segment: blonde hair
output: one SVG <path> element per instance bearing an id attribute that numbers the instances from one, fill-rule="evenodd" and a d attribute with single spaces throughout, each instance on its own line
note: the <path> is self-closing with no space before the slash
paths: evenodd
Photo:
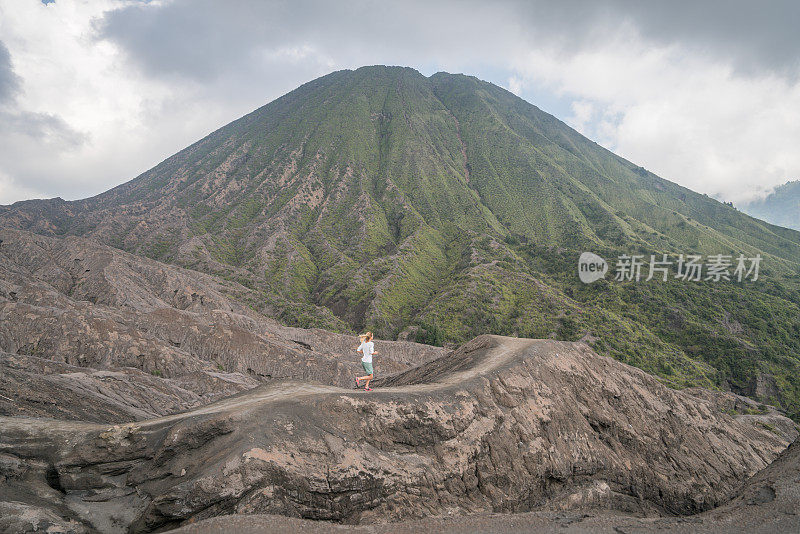
<path id="1" fill-rule="evenodd" d="M 366 340 L 371 340 L 373 339 L 373 335 L 372 332 L 368 331 L 367 332 L 358 336 L 359 338 L 362 342 Z"/>

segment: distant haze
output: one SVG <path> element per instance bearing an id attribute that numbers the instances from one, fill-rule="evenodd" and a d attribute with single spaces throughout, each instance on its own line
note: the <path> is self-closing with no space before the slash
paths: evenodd
<path id="1" fill-rule="evenodd" d="M 181 0 L 150 2 L 88 0 L 84 2 L 0 0 L 0 205 L 31 197 L 82 198 L 129 180 L 213 130 L 312 79 L 335 70 L 373 64 L 408 65 L 428 75 L 441 70 L 471 74 L 504 87 L 562 119 L 588 137 L 664 178 L 737 205 L 764 197 L 778 185 L 800 177 L 800 38 L 795 26 L 800 17 L 800 4 L 793 2 L 672 2 L 659 5 L 634 1 L 588 2 L 365 2 L 338 3 Z"/>
<path id="2" fill-rule="evenodd" d="M 777 225 L 800 230 L 800 181 L 793 181 L 776 188 L 774 192 L 764 199 L 739 206 L 742 211 L 756 217 Z"/>

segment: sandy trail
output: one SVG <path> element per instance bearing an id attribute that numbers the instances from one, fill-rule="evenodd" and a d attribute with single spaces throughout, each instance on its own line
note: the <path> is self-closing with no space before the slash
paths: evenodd
<path id="1" fill-rule="evenodd" d="M 308 517 L 342 520 L 389 509 L 390 503 L 404 503 L 407 516 L 446 514 L 450 509 L 494 511 L 509 502 L 529 504 L 531 491 L 542 491 L 539 482 L 564 471 L 565 488 L 545 497 L 556 507 L 576 495 L 575 511 L 596 501 L 613 511 L 610 520 L 585 521 L 586 532 L 628 529 L 639 525 L 620 522 L 613 510 L 640 510 L 643 515 L 665 510 L 686 514 L 698 511 L 697 488 L 701 487 L 708 504 L 724 503 L 744 477 L 765 467 L 797 433 L 775 414 L 764 415 L 773 430 L 749 420 L 719 414 L 707 399 L 669 390 L 651 376 L 591 351 L 586 344 L 482 335 L 445 356 L 384 379 L 373 392 L 298 381 L 278 381 L 202 407 L 162 417 L 116 425 L 49 419 L 0 417 L 0 449 L 24 460 L 40 486 L 51 483 L 53 470 L 67 483 L 60 514 L 74 514 L 105 527 L 116 521 L 130 531 L 149 525 L 160 528 L 207 517 L 208 513 L 267 512 L 280 515 L 210 520 L 201 528 L 184 532 L 280 532 L 290 528 L 312 531 L 330 524 L 299 522 L 287 517 L 301 508 Z M 390 524 L 384 532 L 450 531 L 459 534 L 492 530 L 511 532 L 563 525 L 551 516 L 483 515 L 460 522 L 441 517 L 408 523 L 408 530 Z M 465 480 L 465 473 L 497 481 L 479 509 L 467 485 L 441 489 L 446 504 L 431 508 L 437 486 L 435 480 Z M 352 502 L 352 495 L 364 495 L 364 472 L 386 475 L 371 501 Z M 647 494 L 606 490 L 631 487 L 631 465 L 642 466 L 637 479 L 656 488 Z M 236 495 L 224 510 L 216 507 L 224 495 Z M 27 495 L 26 481 L 20 480 L 13 490 Z M 376 525 L 364 526 L 356 532 L 382 532 Z"/>
<path id="2" fill-rule="evenodd" d="M 497 345 L 488 349 L 476 364 L 465 370 L 447 373 L 437 381 L 428 383 L 378 388 L 369 392 L 326 385 L 297 382 L 286 382 L 259 387 L 254 390 L 221 400 L 196 409 L 156 418 L 132 422 L 113 426 L 143 428 L 157 426 L 186 419 L 194 416 L 225 412 L 258 405 L 319 395 L 363 395 L 380 396 L 400 393 L 404 394 L 425 393 L 450 387 L 487 373 L 505 363 L 522 351 L 548 341 L 496 336 L 487 336 L 487 338 L 497 341 Z M 29 429 L 44 428 L 61 431 L 87 431 L 106 430 L 111 425 L 75 421 L 14 417 L 0 417 L 0 428 L 11 429 Z"/>

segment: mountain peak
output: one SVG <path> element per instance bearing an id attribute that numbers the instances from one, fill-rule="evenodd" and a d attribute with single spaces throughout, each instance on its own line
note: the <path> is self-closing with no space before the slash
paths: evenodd
<path id="1" fill-rule="evenodd" d="M 383 338 L 410 337 L 426 341 L 456 343 L 486 332 L 523 336 L 597 339 L 608 354 L 639 365 L 678 385 L 719 383 L 744 392 L 760 372 L 788 378 L 789 368 L 743 364 L 759 358 L 747 347 L 760 346 L 759 326 L 718 328 L 698 309 L 683 309 L 687 293 L 705 302 L 739 302 L 741 293 L 757 317 L 763 289 L 725 286 L 642 286 L 576 285 L 575 262 L 583 250 L 609 258 L 624 254 L 761 254 L 771 276 L 789 279 L 800 267 L 800 234 L 747 216 L 728 206 L 663 179 L 591 142 L 559 120 L 501 88 L 467 75 L 438 73 L 427 78 L 412 68 L 376 65 L 331 73 L 308 83 L 208 135 L 129 182 L 93 198 L 74 202 L 49 201 L 11 206 L 0 211 L 0 223 L 51 235 L 76 234 L 131 252 L 238 281 L 252 291 L 250 306 L 290 324 L 349 331 L 370 327 Z M 787 340 L 762 350 L 795 351 L 794 323 L 788 318 L 781 326 Z M 676 336 L 663 331 L 664 321 L 684 325 L 688 334 Z M 797 317 L 789 292 L 784 292 L 785 317 Z M 724 311 L 740 325 L 748 321 L 736 307 Z M 643 316 L 633 318 L 621 305 L 634 306 Z M 600 287 L 627 297 L 605 299 Z M 728 343 L 705 343 L 705 339 L 723 335 Z M 712 347 L 699 357 L 693 350 L 700 344 Z"/>

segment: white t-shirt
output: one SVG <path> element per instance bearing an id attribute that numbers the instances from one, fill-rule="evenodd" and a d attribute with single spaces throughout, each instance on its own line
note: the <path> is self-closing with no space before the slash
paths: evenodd
<path id="1" fill-rule="evenodd" d="M 374 345 L 372 341 L 367 342 L 363 342 L 359 345 L 358 350 L 362 351 L 363 355 L 361 361 L 369 363 L 372 363 L 372 355 L 374 351 Z"/>

